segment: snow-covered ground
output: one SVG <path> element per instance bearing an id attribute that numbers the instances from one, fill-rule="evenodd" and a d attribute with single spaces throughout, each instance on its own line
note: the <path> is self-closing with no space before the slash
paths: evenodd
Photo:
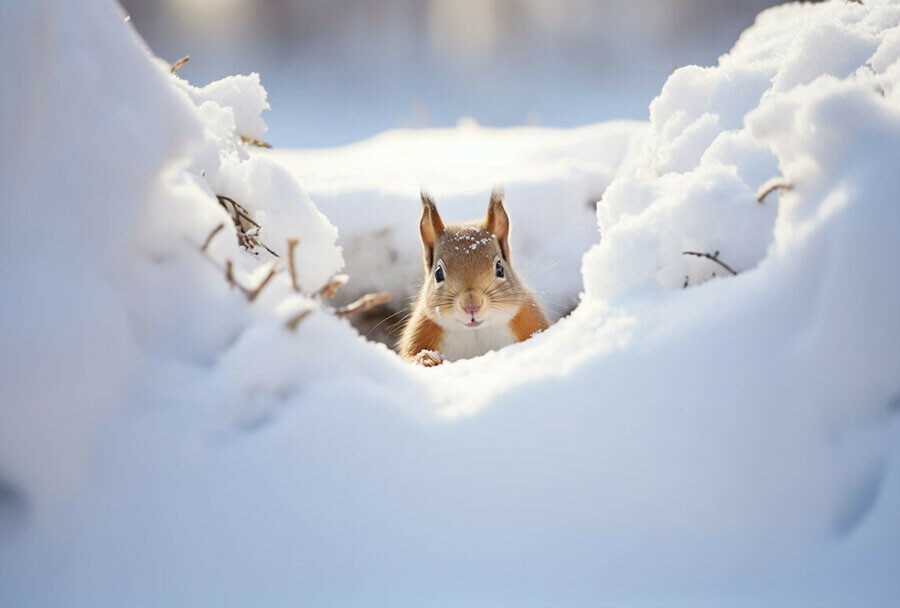
<path id="1" fill-rule="evenodd" d="M 370 339 L 379 339 L 391 345 L 399 334 L 398 322 L 422 279 L 422 248 L 419 236 L 420 189 L 431 191 L 446 221 L 462 221 L 483 217 L 492 188 L 503 186 L 513 223 L 512 246 L 516 268 L 532 285 L 551 319 L 567 314 L 576 306 L 582 289 L 580 265 L 583 254 L 599 240 L 594 206 L 616 173 L 625 171 L 640 150 L 648 129 L 645 123 L 630 121 L 597 124 L 575 129 L 525 127 L 502 129 L 484 128 L 465 118 L 456 129 L 427 129 L 392 131 L 353 145 L 332 149 L 274 150 L 261 153 L 289 167 L 322 212 L 340 228 L 338 238 L 351 279 L 337 301 L 346 303 L 368 292 L 387 291 L 396 296 L 392 304 L 382 308 L 385 315 L 393 316 L 384 322 L 376 316 L 360 319 L 358 326 Z"/>
<path id="2" fill-rule="evenodd" d="M 239 137 L 264 138 L 265 93 L 254 75 L 193 88 L 147 52 L 115 6 L 42 0 L 3 7 L 0 48 L 12 61 L 0 89 L 4 149 L 0 183 L 4 217 L 0 438 L 0 606 L 476 605 L 483 606 L 893 606 L 900 591 L 900 292 L 896 161 L 900 148 L 900 5 L 838 2 L 785 6 L 765 12 L 714 68 L 679 68 L 650 105 L 650 124 L 614 123 L 573 130 L 488 130 L 470 124 L 435 132 L 393 132 L 337 150 L 251 153 Z M 384 346 L 366 340 L 314 293 L 346 263 L 350 289 L 411 289 L 418 267 L 414 201 L 421 185 L 431 189 L 447 217 L 477 214 L 493 185 L 506 185 L 517 265 L 538 289 L 564 299 L 584 290 L 575 312 L 524 344 L 429 370 L 405 364 Z M 238 201 L 261 229 L 241 221 L 254 252 L 240 248 L 234 222 L 216 194 Z M 756 190 L 772 176 L 792 185 L 757 202 Z M 294 290 L 287 262 L 289 237 L 298 237 Z M 716 254 L 722 264 L 683 251 Z"/>

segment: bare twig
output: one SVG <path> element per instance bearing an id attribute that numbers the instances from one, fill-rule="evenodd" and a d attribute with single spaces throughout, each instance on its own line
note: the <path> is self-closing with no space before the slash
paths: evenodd
<path id="1" fill-rule="evenodd" d="M 208 248 L 211 242 L 216 235 L 224 228 L 224 224 L 221 223 L 215 227 L 210 233 L 207 237 L 202 246 L 201 251 L 205 252 Z"/>
<path id="2" fill-rule="evenodd" d="M 271 144 L 267 142 L 254 138 L 245 135 L 241 135 L 240 138 L 243 143 L 256 147 L 267 148 L 267 149 L 272 148 Z"/>
<path id="3" fill-rule="evenodd" d="M 230 286 L 237 287 L 246 294 L 249 294 L 248 290 L 236 282 L 233 272 L 233 262 L 229 259 L 225 261 L 225 277 Z"/>
<path id="4" fill-rule="evenodd" d="M 261 227 L 256 221 L 251 218 L 247 209 L 228 196 L 222 195 L 216 195 L 220 204 L 230 215 L 237 229 L 237 238 L 240 245 L 249 251 L 253 252 L 253 249 L 258 246 L 263 248 L 276 258 L 280 256 L 270 248 L 258 238 L 258 233 Z M 250 226 L 243 226 L 245 221 Z"/>
<path id="5" fill-rule="evenodd" d="M 737 275 L 738 273 L 728 265 L 719 259 L 719 251 L 717 251 L 712 254 L 704 252 L 684 251 L 682 255 L 689 255 L 708 259 L 718 264 L 732 275 Z"/>
<path id="6" fill-rule="evenodd" d="M 248 294 L 248 301 L 252 304 L 269 282 L 276 273 L 275 267 L 273 265 L 267 274 L 255 289 Z"/>
<path id="7" fill-rule="evenodd" d="M 298 313 L 286 321 L 285 325 L 288 329 L 292 331 L 296 330 L 299 325 L 307 316 L 313 312 L 313 309 L 307 309 Z"/>
<path id="8" fill-rule="evenodd" d="M 270 248 L 262 242 L 257 239 L 256 240 L 256 244 L 257 244 L 265 249 L 269 253 L 276 258 L 280 256 Z"/>
<path id="9" fill-rule="evenodd" d="M 348 282 L 349 278 L 347 274 L 340 274 L 333 276 L 330 282 L 319 291 L 319 296 L 329 299 L 333 297 L 342 286 Z"/>
<path id="10" fill-rule="evenodd" d="M 170 72 L 174 74 L 176 72 L 185 64 L 191 59 L 189 55 L 180 59 L 173 64 L 170 69 Z"/>
<path id="11" fill-rule="evenodd" d="M 769 180 L 762 185 L 757 192 L 756 198 L 759 203 L 763 203 L 764 199 L 775 190 L 789 190 L 793 189 L 793 184 L 789 183 L 784 178 L 776 177 Z"/>
<path id="12" fill-rule="evenodd" d="M 232 208 L 230 212 L 233 213 L 233 217 L 245 220 L 253 226 L 258 228 L 262 227 L 255 221 L 254 221 L 247 210 L 233 199 L 224 195 L 216 195 L 221 205 L 229 212 L 228 206 L 223 203 L 228 202 Z"/>
<path id="13" fill-rule="evenodd" d="M 339 308 L 335 310 L 335 315 L 341 318 L 345 318 L 353 315 L 367 311 L 377 306 L 389 302 L 392 298 L 390 293 L 383 292 L 383 293 L 368 294 L 363 296 L 349 305 Z"/>
<path id="14" fill-rule="evenodd" d="M 287 255 L 288 257 L 289 269 L 292 286 L 295 291 L 299 293 L 301 291 L 296 276 L 296 271 L 294 259 L 294 252 L 299 242 L 296 237 L 290 237 L 287 239 L 288 251 Z"/>

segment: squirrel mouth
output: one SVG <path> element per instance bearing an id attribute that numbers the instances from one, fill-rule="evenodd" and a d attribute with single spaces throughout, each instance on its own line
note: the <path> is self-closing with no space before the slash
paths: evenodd
<path id="1" fill-rule="evenodd" d="M 473 317 L 465 322 L 460 322 L 464 327 L 473 329 L 480 326 L 485 322 L 482 320 L 477 320 Z"/>

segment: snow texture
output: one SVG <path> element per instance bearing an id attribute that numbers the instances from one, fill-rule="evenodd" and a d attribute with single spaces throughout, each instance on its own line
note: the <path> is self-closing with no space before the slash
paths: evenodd
<path id="1" fill-rule="evenodd" d="M 378 605 L 893 606 L 900 591 L 900 360 L 899 191 L 900 117 L 899 5 L 837 2 L 788 5 L 764 12 L 716 67 L 677 69 L 650 108 L 650 126 L 617 123 L 572 130 L 494 130 L 464 124 L 453 130 L 390 133 L 339 150 L 249 154 L 239 135 L 261 136 L 265 93 L 254 77 L 231 78 L 198 90 L 167 72 L 109 3 L 42 0 L 3 6 L 0 48 L 11 61 L 0 89 L 4 226 L 0 435 L 0 606 L 199 606 Z M 484 356 L 427 369 L 403 363 L 382 345 L 368 342 L 309 295 L 343 265 L 336 230 L 343 230 L 352 282 L 407 282 L 417 271 L 415 227 L 417 187 L 428 184 L 447 215 L 480 215 L 490 186 L 506 183 L 518 259 L 559 260 L 560 271 L 541 288 L 569 294 L 585 289 L 576 311 L 533 339 Z M 282 257 L 244 251 L 215 193 L 234 197 L 262 226 L 259 237 Z M 233 259 L 237 282 L 253 287 L 278 263 L 279 272 L 254 303 L 227 283 L 220 269 Z M 283 259 L 288 235 L 301 238 L 296 258 L 303 295 L 292 291 Z M 777 175 L 794 186 L 756 202 L 756 188 Z M 380 257 L 397 246 L 396 265 L 363 261 L 367 237 Z M 709 259 L 682 255 L 685 250 L 714 253 L 739 273 L 732 277 Z M 219 223 L 226 225 L 203 255 L 199 247 Z M 585 202 L 603 194 L 596 209 L 600 237 Z M 284 320 L 310 310 L 294 332 Z M 303 192 L 311 191 L 330 222 Z"/>
<path id="2" fill-rule="evenodd" d="M 339 148 L 320 150 L 274 150 L 263 153 L 290 168 L 323 211 L 340 229 L 340 239 L 351 280 L 343 294 L 348 300 L 372 291 L 389 291 L 400 300 L 414 296 L 422 275 L 422 246 L 419 238 L 420 188 L 430 191 L 445 222 L 459 222 L 484 218 L 492 188 L 503 187 L 512 221 L 511 250 L 518 273 L 535 289 L 549 316 L 555 319 L 575 308 L 581 288 L 580 258 L 600 237 L 593 215 L 594 205 L 617 172 L 624 170 L 646 134 L 646 124 L 626 121 L 600 124 L 570 130 L 529 127 L 501 129 L 483 127 L 466 118 L 454 129 L 402 130 L 386 132 L 368 140 Z"/>

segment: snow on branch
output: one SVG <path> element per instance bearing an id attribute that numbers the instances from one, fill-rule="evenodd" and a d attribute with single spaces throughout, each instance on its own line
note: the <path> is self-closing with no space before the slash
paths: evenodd
<path id="1" fill-rule="evenodd" d="M 349 276 L 345 274 L 337 274 L 319 291 L 319 296 L 326 298 L 332 298 L 342 286 L 346 284 L 349 279 Z"/>
<path id="2" fill-rule="evenodd" d="M 765 182 L 759 189 L 756 196 L 758 202 L 763 203 L 765 198 L 775 190 L 789 190 L 793 189 L 793 184 L 792 184 L 781 177 L 774 177 Z"/>
<path id="3" fill-rule="evenodd" d="M 244 135 L 240 135 L 241 141 L 246 144 L 251 146 L 264 148 L 269 149 L 273 147 L 270 143 L 251 137 Z"/>
<path id="4" fill-rule="evenodd" d="M 732 275 L 737 275 L 738 273 L 726 263 L 719 259 L 719 251 L 715 251 L 714 253 L 689 251 L 683 251 L 682 254 L 704 258 L 708 259 L 716 263 L 727 271 Z M 687 278 L 685 282 L 685 288 L 687 285 Z"/>
<path id="5" fill-rule="evenodd" d="M 367 294 L 348 305 L 334 310 L 337 317 L 345 318 L 357 314 L 365 312 L 375 307 L 390 301 L 392 298 L 391 293 L 383 292 L 381 293 Z"/>
<path id="6" fill-rule="evenodd" d="M 280 256 L 259 239 L 259 234 L 261 227 L 258 223 L 251 218 L 247 209 L 228 196 L 222 195 L 216 195 L 220 205 L 228 211 L 236 227 L 237 236 L 239 244 L 247 250 L 253 253 L 256 247 L 262 247 L 276 258 Z"/>
<path id="7" fill-rule="evenodd" d="M 199 249 L 202 256 L 222 273 L 230 287 L 238 289 L 246 296 L 248 303 L 253 303 L 279 272 L 277 262 L 273 262 L 263 279 L 252 289 L 240 284 L 234 276 L 234 266 L 232 260 L 226 258 L 224 265 L 209 255 L 208 249 L 212 241 L 224 228 L 225 224 L 219 223 L 208 235 Z M 345 318 L 368 311 L 391 300 L 392 294 L 385 292 L 364 295 L 350 304 L 333 310 L 332 313 L 339 318 Z M 297 277 L 295 261 L 295 254 L 300 239 L 290 236 L 287 240 L 288 258 L 288 272 L 293 290 L 300 294 L 301 290 Z M 340 274 L 335 276 L 312 297 L 317 298 L 332 298 L 341 286 L 348 282 L 348 275 Z M 309 308 L 296 313 L 285 322 L 285 327 L 293 332 L 299 325 L 315 308 Z M 245 209 L 228 197 L 219 196 L 220 203 L 224 200 L 230 203 L 237 213 L 235 217 L 248 220 L 258 229 L 259 225 L 249 218 Z M 236 222 L 237 231 L 240 232 L 240 225 Z"/>

